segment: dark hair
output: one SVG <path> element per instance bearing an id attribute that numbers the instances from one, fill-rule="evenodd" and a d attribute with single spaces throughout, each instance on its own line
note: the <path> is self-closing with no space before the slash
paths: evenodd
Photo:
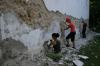
<path id="1" fill-rule="evenodd" d="M 54 33 L 53 32 L 52 37 L 57 37 L 58 38 L 59 37 L 59 33 Z"/>

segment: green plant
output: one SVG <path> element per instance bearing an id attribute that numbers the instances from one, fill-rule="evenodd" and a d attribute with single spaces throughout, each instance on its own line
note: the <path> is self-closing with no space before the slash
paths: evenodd
<path id="1" fill-rule="evenodd" d="M 48 57 L 54 60 L 54 61 L 58 61 L 62 58 L 62 54 L 58 54 L 52 53 L 48 53 L 47 56 Z"/>
<path id="2" fill-rule="evenodd" d="M 84 55 L 89 57 L 89 59 L 85 60 L 81 60 L 86 64 L 83 66 L 100 66 L 100 36 L 96 36 L 93 40 L 89 42 L 89 44 L 85 46 L 80 49 L 80 54 Z"/>

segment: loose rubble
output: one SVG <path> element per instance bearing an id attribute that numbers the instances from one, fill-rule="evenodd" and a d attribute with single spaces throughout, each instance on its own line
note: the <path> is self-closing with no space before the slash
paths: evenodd
<path id="1" fill-rule="evenodd" d="M 78 50 L 74 49 L 69 47 L 69 48 L 66 47 L 62 48 L 61 54 L 62 56 L 63 57 L 58 60 L 60 61 L 55 61 L 52 59 L 46 56 L 47 53 L 51 53 L 53 52 L 48 52 L 48 51 L 45 45 L 47 44 L 44 44 L 45 48 L 42 50 L 41 50 L 40 54 L 32 55 L 29 51 L 28 53 L 27 47 L 23 46 L 25 45 L 21 43 L 21 42 L 13 40 L 14 39 L 7 39 L 0 42 L 0 56 L 3 56 L 1 57 L 0 58 L 0 66 L 73 66 L 74 64 L 78 66 L 82 66 L 84 63 L 79 60 L 80 58 L 84 57 L 84 59 L 88 59 L 86 58 L 88 57 L 76 54 L 78 53 Z M 45 50 L 47 51 L 44 51 Z"/>

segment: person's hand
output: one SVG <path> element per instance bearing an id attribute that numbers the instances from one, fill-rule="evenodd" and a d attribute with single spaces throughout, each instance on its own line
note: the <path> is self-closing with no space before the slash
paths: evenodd
<path id="1" fill-rule="evenodd" d="M 68 29 L 63 29 L 66 30 Z"/>
<path id="2" fill-rule="evenodd" d="M 68 28 L 63 29 L 66 30 L 68 30 Z"/>
<path id="3" fill-rule="evenodd" d="M 52 48 L 53 48 L 53 45 L 49 46 Z"/>

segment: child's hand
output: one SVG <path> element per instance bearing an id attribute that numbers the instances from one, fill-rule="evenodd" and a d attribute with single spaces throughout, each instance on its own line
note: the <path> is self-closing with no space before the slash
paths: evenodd
<path id="1" fill-rule="evenodd" d="M 63 29 L 66 30 L 68 29 Z"/>
<path id="2" fill-rule="evenodd" d="M 52 48 L 53 48 L 53 45 L 49 46 Z"/>

